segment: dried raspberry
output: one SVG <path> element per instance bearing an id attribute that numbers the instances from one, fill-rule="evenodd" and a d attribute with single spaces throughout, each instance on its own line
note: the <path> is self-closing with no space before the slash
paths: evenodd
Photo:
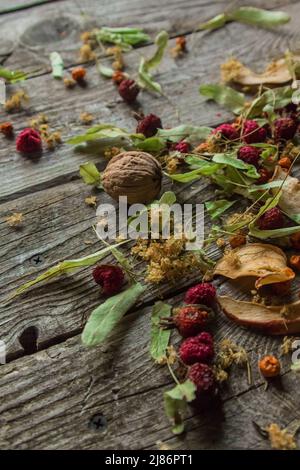
<path id="1" fill-rule="evenodd" d="M 256 184 L 264 184 L 268 182 L 272 175 L 271 174 L 267 169 L 263 168 L 262 168 L 258 170 L 259 175 L 260 173 L 260 177 L 257 181 L 256 179 Z"/>
<path id="2" fill-rule="evenodd" d="M 211 284 L 207 283 L 200 283 L 190 288 L 189 288 L 185 295 L 185 303 L 190 304 L 196 304 L 211 305 L 214 300 L 216 295 L 216 291 L 215 287 Z"/>
<path id="3" fill-rule="evenodd" d="M 190 151 L 190 144 L 188 142 L 182 141 L 180 142 L 179 142 L 172 147 L 172 150 L 175 150 L 181 153 L 189 153 Z"/>
<path id="4" fill-rule="evenodd" d="M 186 38 L 183 36 L 179 36 L 181 37 L 177 37 L 175 41 L 177 46 L 179 46 L 182 51 L 186 51 Z"/>
<path id="5" fill-rule="evenodd" d="M 4 122 L 4 123 L 0 125 L 0 131 L 5 137 L 10 138 L 13 136 L 13 126 L 11 122 Z"/>
<path id="6" fill-rule="evenodd" d="M 153 136 L 156 134 L 157 130 L 162 128 L 162 124 L 161 119 L 157 116 L 153 114 L 150 114 L 140 119 L 137 125 L 136 132 L 139 133 L 143 134 L 144 136 L 148 138 Z"/>
<path id="7" fill-rule="evenodd" d="M 259 162 L 261 150 L 255 147 L 251 146 L 242 146 L 238 151 L 238 158 L 245 162 L 245 163 L 254 165 L 255 167 L 259 167 Z"/>
<path id="8" fill-rule="evenodd" d="M 224 123 L 216 128 L 211 132 L 214 134 L 221 134 L 221 136 L 229 140 L 237 140 L 239 137 L 239 135 L 237 131 L 233 125 L 231 124 Z"/>
<path id="9" fill-rule="evenodd" d="M 260 229 L 263 230 L 270 230 L 282 228 L 284 225 L 284 217 L 282 213 L 278 207 L 274 207 L 266 211 L 258 220 L 258 224 Z"/>
<path id="10" fill-rule="evenodd" d="M 85 78 L 86 74 L 86 69 L 83 67 L 78 67 L 72 70 L 72 76 L 73 80 L 74 80 L 78 82 L 83 82 Z"/>
<path id="11" fill-rule="evenodd" d="M 31 128 L 26 128 L 22 131 L 21 131 L 17 137 L 16 144 L 16 150 L 24 154 L 29 154 L 38 153 L 41 151 L 42 147 L 42 142 L 41 137 L 39 132 Z"/>
<path id="12" fill-rule="evenodd" d="M 242 136 L 244 141 L 249 144 L 255 143 L 264 142 L 267 136 L 267 132 L 265 128 L 259 126 L 257 122 L 253 120 L 246 120 L 244 124 L 243 130 L 243 134 Z"/>
<path id="13" fill-rule="evenodd" d="M 124 274 L 121 268 L 117 266 L 111 265 L 100 265 L 95 267 L 92 274 L 96 283 L 103 287 L 103 293 L 108 296 L 111 296 L 117 293 L 121 290 L 124 280 Z"/>
<path id="14" fill-rule="evenodd" d="M 213 392 L 215 389 L 215 380 L 213 371 L 211 367 L 206 364 L 200 363 L 194 363 L 190 368 L 188 374 L 188 378 L 196 385 L 197 391 L 197 395 L 200 396 L 208 392 Z"/>
<path id="15" fill-rule="evenodd" d="M 181 359 L 185 364 L 189 365 L 193 364 L 197 362 L 209 362 L 213 358 L 214 352 L 213 339 L 211 335 L 207 332 L 202 332 L 196 336 L 188 338 L 182 342 L 179 350 L 179 354 Z"/>
<path id="16" fill-rule="evenodd" d="M 118 89 L 120 95 L 123 99 L 125 101 L 130 104 L 131 103 L 133 103 L 136 99 L 139 93 L 140 89 L 136 82 L 135 81 L 130 79 L 126 79 L 121 82 Z"/>
<path id="17" fill-rule="evenodd" d="M 174 322 L 181 336 L 186 337 L 194 336 L 201 332 L 210 320 L 210 314 L 206 311 L 198 307 L 194 306 L 188 306 L 180 309 L 179 310 L 174 319 Z"/>
<path id="18" fill-rule="evenodd" d="M 274 123 L 274 138 L 276 141 L 283 140 L 288 140 L 293 139 L 298 127 L 298 123 L 297 119 L 290 117 L 284 117 L 286 118 L 281 118 L 276 120 Z"/>

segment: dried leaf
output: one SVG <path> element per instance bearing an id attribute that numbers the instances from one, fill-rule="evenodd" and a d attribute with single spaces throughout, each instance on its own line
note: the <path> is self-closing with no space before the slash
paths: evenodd
<path id="1" fill-rule="evenodd" d="M 278 26 L 286 23 L 290 21 L 290 17 L 287 13 L 280 11 L 271 11 L 253 7 L 241 7 L 231 11 L 231 12 L 220 14 L 205 23 L 201 24 L 199 28 L 201 30 L 210 30 L 217 29 L 224 26 L 227 22 L 234 21 L 261 27 L 266 28 L 270 28 Z"/>
<path id="2" fill-rule="evenodd" d="M 12 296 L 11 299 L 21 294 L 29 288 L 39 283 L 44 281 L 48 281 L 53 278 L 60 275 L 65 274 L 82 267 L 87 267 L 93 265 L 102 259 L 108 254 L 115 248 L 126 242 L 127 241 L 123 241 L 118 244 L 107 246 L 101 250 L 90 255 L 86 256 L 82 258 L 71 260 L 66 260 L 57 264 L 42 274 L 37 277 L 33 280 L 26 283 L 19 287 Z"/>
<path id="3" fill-rule="evenodd" d="M 52 52 L 50 55 L 50 59 L 52 71 L 52 76 L 57 79 L 61 79 L 63 77 L 64 65 L 63 60 L 61 56 L 58 52 Z"/>
<path id="4" fill-rule="evenodd" d="M 277 166 L 273 175 L 272 183 L 279 182 L 283 185 L 281 190 L 281 194 L 278 202 L 278 206 L 291 218 L 299 223 L 300 221 L 300 182 L 298 178 L 289 175 L 279 166 Z M 276 190 L 272 192 L 276 195 Z M 300 232 L 300 226 L 299 229 Z"/>
<path id="5" fill-rule="evenodd" d="M 224 85 L 218 84 L 204 84 L 199 87 L 200 94 L 204 96 L 208 99 L 213 100 L 220 105 L 238 115 L 243 111 L 246 102 L 245 95 L 242 93 L 237 91 L 230 87 Z"/>
<path id="6" fill-rule="evenodd" d="M 155 37 L 155 44 L 157 48 L 154 54 L 151 58 L 147 59 L 142 57 L 140 62 L 138 74 L 138 83 L 141 87 L 161 94 L 162 90 L 161 85 L 153 80 L 153 76 L 149 71 L 155 68 L 159 65 L 161 61 L 168 42 L 169 37 L 167 32 L 162 31 Z"/>
<path id="7" fill-rule="evenodd" d="M 236 201 L 229 201 L 225 199 L 221 199 L 219 200 L 213 201 L 209 201 L 205 203 L 205 206 L 212 220 L 216 219 L 232 206 Z"/>
<path id="8" fill-rule="evenodd" d="M 151 320 L 151 334 L 150 353 L 152 358 L 157 362 L 158 362 L 165 356 L 167 347 L 168 347 L 171 331 L 170 329 L 163 329 L 160 325 L 160 320 L 165 317 L 171 317 L 171 306 L 165 303 L 159 301 L 154 304 L 152 311 Z"/>
<path id="9" fill-rule="evenodd" d="M 218 301 L 224 313 L 231 319 L 237 323 L 262 330 L 264 333 L 273 335 L 290 334 L 300 333 L 300 301 L 289 304 L 278 306 L 267 306 L 260 304 L 232 299 L 227 296 L 219 296 Z"/>
<path id="10" fill-rule="evenodd" d="M 131 286 L 126 290 L 109 298 L 92 312 L 90 317 L 82 333 L 82 343 L 86 346 L 95 346 L 103 342 L 107 336 L 112 330 L 114 327 L 131 307 L 135 304 L 140 295 L 146 290 L 146 286 L 141 285 L 139 282 Z"/>
<path id="11" fill-rule="evenodd" d="M 0 68 L 0 77 L 5 79 L 7 82 L 12 83 L 17 83 L 15 82 L 26 80 L 26 79 L 28 75 L 27 73 L 20 71 L 12 71 L 8 69 L 1 67 Z"/>
<path id="12" fill-rule="evenodd" d="M 258 289 L 264 285 L 291 280 L 295 277 L 295 273 L 291 269 L 287 267 L 287 259 L 283 251 L 274 245 L 258 243 L 253 243 L 238 247 L 225 254 L 217 263 L 214 271 L 214 275 L 221 275 L 230 279 L 237 279 L 245 277 L 251 277 L 256 278 L 255 287 Z"/>
<path id="13" fill-rule="evenodd" d="M 80 175 L 85 183 L 88 185 L 93 185 L 99 189 L 102 189 L 101 177 L 101 173 L 98 170 L 95 164 L 91 162 L 86 162 L 88 163 L 81 164 L 80 167 Z"/>
<path id="14" fill-rule="evenodd" d="M 182 383 L 177 385 L 172 389 L 164 393 L 164 398 L 165 410 L 166 414 L 171 421 L 173 425 L 172 432 L 176 435 L 181 434 L 184 430 L 183 415 L 187 407 L 187 403 L 193 401 L 196 397 L 195 393 L 196 391 L 196 386 L 191 380 L 187 380 Z"/>

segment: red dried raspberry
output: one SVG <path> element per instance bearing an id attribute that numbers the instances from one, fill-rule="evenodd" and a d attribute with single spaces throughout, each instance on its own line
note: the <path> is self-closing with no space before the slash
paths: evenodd
<path id="1" fill-rule="evenodd" d="M 40 152 L 42 148 L 42 141 L 39 132 L 31 128 L 26 128 L 22 131 L 21 131 L 17 137 L 16 143 L 16 147 L 17 151 L 18 151 L 25 154 L 31 154 Z"/>
<path id="2" fill-rule="evenodd" d="M 197 391 L 198 396 L 215 390 L 215 380 L 213 371 L 211 367 L 206 364 L 200 363 L 194 363 L 190 368 L 188 374 L 188 378 L 196 385 Z"/>
<path id="3" fill-rule="evenodd" d="M 186 306 L 188 307 L 183 307 L 179 310 L 174 319 L 174 322 L 181 336 L 186 337 L 194 336 L 198 334 L 206 326 L 210 319 L 210 314 L 206 311 L 198 307 L 194 306 Z"/>
<path id="4" fill-rule="evenodd" d="M 258 224 L 260 229 L 263 230 L 270 230 L 282 228 L 284 225 L 284 217 L 282 213 L 278 207 L 274 207 L 266 211 L 258 220 Z"/>
<path id="5" fill-rule="evenodd" d="M 297 119 L 290 117 L 286 117 L 278 119 L 274 122 L 274 138 L 276 141 L 283 140 L 288 140 L 293 139 L 298 127 L 298 123 Z"/>
<path id="6" fill-rule="evenodd" d="M 121 268 L 117 266 L 111 265 L 100 265 L 95 267 L 92 274 L 94 278 L 95 282 L 101 286 L 105 295 L 111 296 L 117 293 L 121 290 L 124 280 L 124 274 Z"/>
<path id="7" fill-rule="evenodd" d="M 123 100 L 130 104 L 134 102 L 136 100 L 137 96 L 139 93 L 140 89 L 136 82 L 135 81 L 130 79 L 126 79 L 121 82 L 118 88 L 119 93 Z"/>
<path id="8" fill-rule="evenodd" d="M 197 362 L 209 362 L 213 358 L 214 352 L 213 339 L 211 335 L 206 332 L 202 332 L 196 336 L 188 338 L 182 342 L 179 350 L 179 354 L 181 359 L 185 364 L 189 365 L 193 364 Z"/>
<path id="9" fill-rule="evenodd" d="M 259 126 L 257 122 L 253 120 L 246 120 L 244 124 L 243 130 L 243 134 L 242 136 L 244 141 L 249 144 L 254 143 L 264 142 L 267 136 L 267 132 L 265 128 Z"/>
<path id="10" fill-rule="evenodd" d="M 182 141 L 180 142 L 179 142 L 172 147 L 172 149 L 177 151 L 181 153 L 189 153 L 190 151 L 190 144 L 187 142 Z"/>
<path id="11" fill-rule="evenodd" d="M 259 166 L 259 162 L 261 150 L 255 147 L 251 146 L 242 146 L 238 151 L 238 158 L 242 160 L 244 162 L 248 164 L 251 164 L 257 167 Z"/>
<path id="12" fill-rule="evenodd" d="M 162 124 L 161 119 L 157 116 L 153 114 L 149 114 L 141 119 L 137 124 L 136 133 L 140 133 L 144 135 L 144 136 L 148 138 L 153 136 L 156 134 L 157 130 L 162 128 Z"/>
<path id="13" fill-rule="evenodd" d="M 221 136 L 229 140 L 236 140 L 239 138 L 239 134 L 233 125 L 231 124 L 224 123 L 216 128 L 211 132 L 214 134 L 221 134 Z"/>
<path id="14" fill-rule="evenodd" d="M 184 302 L 188 304 L 196 304 L 211 305 L 214 300 L 216 295 L 216 291 L 215 287 L 211 284 L 207 283 L 200 283 L 188 289 L 187 293 L 186 291 Z"/>
<path id="15" fill-rule="evenodd" d="M 260 178 L 254 183 L 258 184 L 264 184 L 268 182 L 272 175 L 267 169 L 263 168 L 262 168 L 258 170 L 259 175 L 260 173 Z"/>

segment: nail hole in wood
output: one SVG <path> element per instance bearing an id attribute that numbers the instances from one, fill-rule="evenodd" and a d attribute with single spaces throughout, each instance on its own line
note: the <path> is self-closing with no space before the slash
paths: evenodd
<path id="1" fill-rule="evenodd" d="M 103 432 L 106 430 L 107 426 L 107 420 L 105 416 L 101 413 L 97 413 L 91 417 L 89 421 L 88 426 L 91 430 L 94 430 L 98 432 Z"/>
<path id="2" fill-rule="evenodd" d="M 37 352 L 37 350 L 38 328 L 34 326 L 30 326 L 23 331 L 19 338 L 19 341 L 21 345 L 24 350 L 24 354 L 27 355 Z"/>

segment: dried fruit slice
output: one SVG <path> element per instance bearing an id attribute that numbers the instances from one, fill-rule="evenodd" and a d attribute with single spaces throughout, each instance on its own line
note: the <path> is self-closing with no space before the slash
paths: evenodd
<path id="1" fill-rule="evenodd" d="M 244 301 L 236 300 L 227 296 L 219 296 L 218 301 L 225 315 L 237 323 L 246 326 L 252 327 L 261 330 L 265 333 L 273 335 L 288 334 L 300 333 L 300 300 L 294 303 L 278 306 L 265 306 L 260 304 Z"/>
<path id="2" fill-rule="evenodd" d="M 294 271 L 287 266 L 287 259 L 283 251 L 279 248 L 270 244 L 254 243 L 238 247 L 226 254 L 217 263 L 214 271 L 214 275 L 221 275 L 230 279 L 236 279 L 244 277 L 253 277 L 257 278 L 255 284 L 257 289 L 265 285 L 292 280 L 295 276 Z"/>
<path id="3" fill-rule="evenodd" d="M 300 182 L 298 178 L 289 176 L 280 166 L 277 166 L 272 179 L 273 181 L 278 180 L 284 182 L 281 191 L 281 195 L 278 204 L 279 207 L 291 217 L 300 215 Z M 274 195 L 279 189 L 273 189 Z"/>

